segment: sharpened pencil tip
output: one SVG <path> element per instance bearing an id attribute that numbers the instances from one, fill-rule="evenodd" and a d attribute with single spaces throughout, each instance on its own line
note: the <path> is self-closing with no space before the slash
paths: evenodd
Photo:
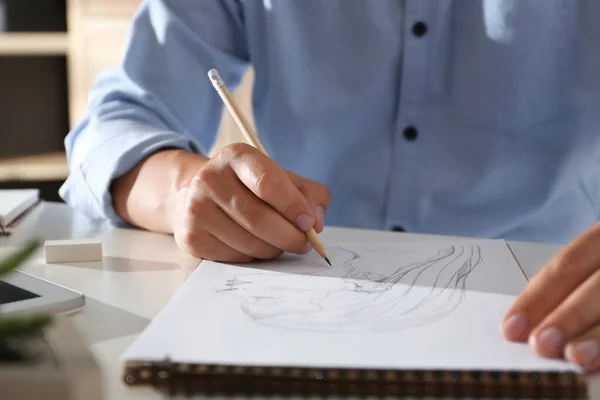
<path id="1" fill-rule="evenodd" d="M 325 260 L 329 265 L 329 266 L 333 266 L 332 265 L 330 261 L 327 257 L 324 258 Z"/>

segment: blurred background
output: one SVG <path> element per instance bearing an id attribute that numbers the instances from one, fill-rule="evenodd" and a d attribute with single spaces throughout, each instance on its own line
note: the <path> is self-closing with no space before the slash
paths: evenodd
<path id="1" fill-rule="evenodd" d="M 41 199 L 49 201 L 61 201 L 57 192 L 69 173 L 64 150 L 64 139 L 71 127 L 81 116 L 87 103 L 88 91 L 101 70 L 120 61 L 124 42 L 131 19 L 142 0 L 0 0 L 0 189 L 17 188 L 39 188 Z M 228 143 L 242 138 L 230 116 L 224 111 L 218 139 L 213 151 Z M 252 124 L 250 101 L 253 73 L 250 69 L 235 95 Z"/>

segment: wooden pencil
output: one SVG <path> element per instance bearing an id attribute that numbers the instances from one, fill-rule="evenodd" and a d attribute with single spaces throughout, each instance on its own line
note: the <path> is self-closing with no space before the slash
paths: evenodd
<path id="1" fill-rule="evenodd" d="M 269 156 L 267 152 L 261 143 L 256 134 L 243 114 L 237 105 L 232 95 L 218 73 L 217 69 L 211 69 L 208 73 L 208 77 L 241 131 L 246 139 L 250 144 L 258 149 L 264 154 Z M 313 227 L 312 227 L 306 234 L 308 240 L 314 249 L 331 267 L 331 263 L 328 257 L 326 249 Z"/>

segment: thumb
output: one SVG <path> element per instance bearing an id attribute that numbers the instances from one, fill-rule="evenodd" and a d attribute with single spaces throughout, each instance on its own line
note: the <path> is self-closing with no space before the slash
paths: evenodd
<path id="1" fill-rule="evenodd" d="M 326 185 L 313 180 L 302 177 L 289 171 L 286 171 L 293 183 L 304 196 L 307 200 L 316 217 L 314 227 L 317 233 L 319 233 L 323 230 L 325 214 L 330 202 L 330 192 Z"/>

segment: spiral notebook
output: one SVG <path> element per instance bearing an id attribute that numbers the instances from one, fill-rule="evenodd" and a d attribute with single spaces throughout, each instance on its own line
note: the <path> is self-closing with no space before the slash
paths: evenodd
<path id="1" fill-rule="evenodd" d="M 148 385 L 170 392 L 235 394 L 356 395 L 387 395 L 441 397 L 470 397 L 585 398 L 586 390 L 583 378 L 576 367 L 561 360 L 544 359 L 533 354 L 526 344 L 510 343 L 500 336 L 499 321 L 528 281 L 503 240 L 493 241 L 451 241 L 377 244 L 351 243 L 328 247 L 333 267 L 326 266 L 316 254 L 297 256 L 287 254 L 274 261 L 241 265 L 202 262 L 163 309 L 122 356 L 124 381 L 129 385 Z"/>

